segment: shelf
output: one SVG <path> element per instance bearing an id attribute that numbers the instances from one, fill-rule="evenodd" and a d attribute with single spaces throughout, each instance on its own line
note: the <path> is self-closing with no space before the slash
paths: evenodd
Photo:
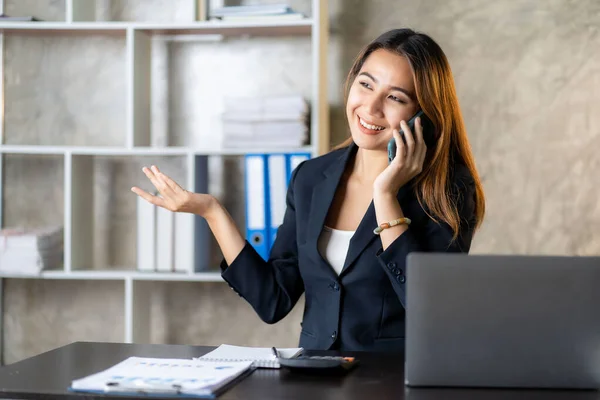
<path id="1" fill-rule="evenodd" d="M 50 34 L 87 33 L 125 35 L 128 25 L 123 23 L 108 23 L 104 22 L 94 23 L 86 23 L 44 22 L 0 22 L 0 33 L 7 33 L 30 34 L 41 33 L 45 35 Z"/>
<path id="2" fill-rule="evenodd" d="M 76 280 L 123 280 L 128 279 L 144 281 L 180 281 L 184 282 L 188 281 L 193 282 L 224 282 L 219 272 L 200 272 L 191 274 L 181 273 L 167 273 L 131 271 L 125 271 L 90 270 L 86 271 L 74 271 L 70 272 L 58 271 L 45 271 L 38 275 L 25 275 L 0 273 L 0 278 L 37 279 Z"/>
<path id="3" fill-rule="evenodd" d="M 93 155 L 106 156 L 135 155 L 185 155 L 190 153 L 190 149 L 178 147 L 154 148 L 137 148 L 88 146 L 55 146 L 33 145 L 0 145 L 0 153 L 9 154 L 63 154 L 70 153 L 76 155 Z"/>
<path id="4" fill-rule="evenodd" d="M 158 24 L 140 23 L 132 24 L 134 29 L 149 32 L 155 34 L 167 34 L 171 35 L 194 34 L 220 34 L 228 36 L 238 36 L 243 35 L 266 36 L 297 35 L 310 35 L 312 30 L 312 19 L 306 19 L 298 21 L 274 21 L 270 23 L 257 23 L 247 22 L 243 23 L 211 21 L 188 24 Z"/>
<path id="5" fill-rule="evenodd" d="M 224 282 L 220 272 L 199 272 L 191 274 L 177 273 L 167 273 L 133 272 L 131 278 L 134 280 L 157 281 L 183 281 L 206 282 Z"/>
<path id="6" fill-rule="evenodd" d="M 183 0 L 175 2 L 136 2 L 115 8 L 111 1 L 87 0 L 57 0 L 50 2 L 14 0 L 5 3 L 4 11 L 16 15 L 36 15 L 45 22 L 0 22 L 0 91 L 3 101 L 3 122 L 0 126 L 0 216 L 2 226 L 64 224 L 64 268 L 28 275 L 0 272 L 0 279 L 10 279 L 19 296 L 28 295 L 33 285 L 51 285 L 53 292 L 67 284 L 83 301 L 74 308 L 79 313 L 94 315 L 102 308 L 123 321 L 124 342 L 149 342 L 155 312 L 169 324 L 169 311 L 179 303 L 167 301 L 156 311 L 153 302 L 175 294 L 189 304 L 189 291 L 172 290 L 189 286 L 209 297 L 224 284 L 215 259 L 217 249 L 206 224 L 198 224 L 201 218 L 190 215 L 188 226 L 179 227 L 194 245 L 178 258 L 194 262 L 177 272 L 141 271 L 137 269 L 137 197 L 129 191 L 133 184 L 152 191 L 152 185 L 141 172 L 142 166 L 157 164 L 181 185 L 202 193 L 213 193 L 223 199 L 239 228 L 245 226 L 245 171 L 243 157 L 248 154 L 310 153 L 313 158 L 328 151 L 330 141 L 327 72 L 330 15 L 327 1 L 309 0 L 297 11 L 311 16 L 303 20 L 203 21 L 197 16 L 205 0 Z M 219 118 L 222 100 L 229 92 L 244 97 L 281 93 L 277 82 L 308 99 L 310 146 L 281 147 L 267 143 L 259 148 L 222 148 L 236 143 L 223 141 Z M 103 304 L 96 293 L 88 293 L 89 282 L 96 282 L 102 290 L 110 286 L 111 304 Z M 61 310 L 65 302 L 43 293 L 31 300 Z M 7 331 L 5 349 L 13 345 L 15 333 L 20 336 L 23 322 L 18 321 Z M 8 316 L 27 319 L 34 318 L 13 301 Z M 85 324 L 68 325 L 67 335 L 88 333 Z M 150 290 L 159 282 L 197 282 L 193 284 L 165 285 L 159 292 Z M 212 269 L 193 274 L 193 265 L 207 265 Z M 52 340 L 62 338 L 60 331 L 50 335 Z M 209 256 L 199 263 L 195 253 Z M 34 331 L 27 341 L 39 341 Z M 104 332 L 109 333 L 116 328 L 113 322 Z M 264 64 L 281 65 L 267 70 Z M 0 331 L 4 319 L 0 309 Z"/>
<path id="7" fill-rule="evenodd" d="M 53 146 L 33 145 L 0 145 L 0 154 L 38 154 L 63 155 L 68 153 L 76 155 L 120 156 L 125 155 L 125 156 L 180 155 L 188 155 L 186 154 L 215 156 L 222 155 L 242 155 L 254 153 L 280 153 L 303 152 L 312 152 L 312 146 L 305 146 L 298 148 L 282 148 L 276 149 L 261 148 L 242 150 L 244 149 L 197 149 L 182 147 L 165 147 L 161 148 L 145 147 L 130 148 L 116 147 Z"/>
<path id="8" fill-rule="evenodd" d="M 156 23 L 134 22 L 76 22 L 72 23 L 56 22 L 0 22 L 0 33 L 12 33 L 29 34 L 42 32 L 44 35 L 54 33 L 58 34 L 75 33 L 120 34 L 125 34 L 128 28 L 154 34 L 182 35 L 189 34 L 217 34 L 229 36 L 251 35 L 258 36 L 311 35 L 313 22 L 311 18 L 297 21 L 275 21 L 267 23 L 239 22 L 228 22 L 212 21 L 188 23 Z"/>
<path id="9" fill-rule="evenodd" d="M 33 146 L 11 145 L 0 145 L 0 154 L 36 154 L 59 155 L 64 155 L 66 151 L 66 147 L 62 146 Z"/>

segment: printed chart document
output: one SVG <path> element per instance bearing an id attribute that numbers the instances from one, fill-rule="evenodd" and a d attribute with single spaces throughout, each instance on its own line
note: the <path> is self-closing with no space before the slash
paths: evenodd
<path id="1" fill-rule="evenodd" d="M 272 348 L 252 347 L 247 347 L 222 344 L 216 349 L 198 358 L 194 358 L 194 360 L 204 361 L 225 362 L 244 362 L 251 361 L 255 367 L 262 368 L 280 368 L 280 364 L 274 354 Z M 304 350 L 301 348 L 277 348 L 278 355 L 283 358 L 292 358 L 297 356 Z"/>
<path id="2" fill-rule="evenodd" d="M 176 397 L 180 395 L 190 397 L 214 398 L 223 391 L 238 378 L 245 376 L 253 370 L 251 362 L 205 362 L 196 360 L 130 357 L 108 369 L 98 373 L 73 381 L 70 388 L 71 391 L 105 394 L 109 393 L 121 395 L 159 394 Z"/>

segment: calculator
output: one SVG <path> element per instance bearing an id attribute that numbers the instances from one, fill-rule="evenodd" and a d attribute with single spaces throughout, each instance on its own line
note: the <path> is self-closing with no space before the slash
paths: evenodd
<path id="1" fill-rule="evenodd" d="M 343 373 L 348 371 L 357 366 L 359 362 L 359 360 L 353 357 L 333 356 L 297 356 L 299 357 L 287 358 L 278 358 L 280 365 L 291 370 L 296 370 L 308 372 L 337 373 Z"/>

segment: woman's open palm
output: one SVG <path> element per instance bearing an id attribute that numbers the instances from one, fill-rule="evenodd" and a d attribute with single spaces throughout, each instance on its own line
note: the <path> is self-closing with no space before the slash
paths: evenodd
<path id="1" fill-rule="evenodd" d="M 194 193 L 184 189 L 169 177 L 161 172 L 155 165 L 150 168 L 144 167 L 142 170 L 154 186 L 159 192 L 160 196 L 151 194 L 137 187 L 130 189 L 136 194 L 152 204 L 169 210 L 175 212 L 187 212 L 205 216 L 208 211 L 215 203 L 215 198 L 208 194 Z"/>

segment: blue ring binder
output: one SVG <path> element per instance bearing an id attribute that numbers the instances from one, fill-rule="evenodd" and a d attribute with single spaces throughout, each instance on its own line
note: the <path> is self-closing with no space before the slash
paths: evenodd
<path id="1" fill-rule="evenodd" d="M 274 244 L 279 226 L 283 223 L 283 218 L 286 205 L 287 188 L 293 171 L 301 162 L 311 158 L 310 153 L 295 153 L 249 154 L 245 156 L 246 230 L 246 237 L 249 242 L 263 259 L 268 260 L 270 251 Z M 282 169 L 280 171 L 272 170 L 273 167 Z"/>

